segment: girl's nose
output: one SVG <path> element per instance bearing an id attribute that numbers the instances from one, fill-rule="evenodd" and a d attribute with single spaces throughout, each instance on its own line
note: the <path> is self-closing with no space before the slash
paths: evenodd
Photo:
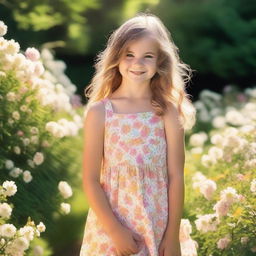
<path id="1" fill-rule="evenodd" d="M 136 58 L 138 59 L 134 58 L 134 63 L 132 64 L 137 65 L 135 64 L 139 65 L 143 65 L 143 63 L 144 63 L 142 58 Z"/>

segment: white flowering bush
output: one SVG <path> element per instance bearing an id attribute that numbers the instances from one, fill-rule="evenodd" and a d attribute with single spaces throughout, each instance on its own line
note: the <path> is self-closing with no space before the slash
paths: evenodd
<path id="1" fill-rule="evenodd" d="M 0 20 L 0 144 L 0 180 L 3 184 L 2 196 L 10 196 L 18 190 L 17 194 L 9 199 L 10 203 L 3 201 L 0 205 L 0 224 L 4 225 L 0 233 L 0 249 L 10 247 L 10 252 L 6 249 L 6 255 L 14 255 L 10 246 L 4 246 L 6 240 L 5 235 L 10 234 L 16 242 L 14 249 L 19 245 L 23 251 L 27 250 L 32 239 L 23 239 L 16 240 L 17 226 L 25 225 L 34 229 L 33 222 L 26 220 L 30 218 L 37 222 L 43 222 L 47 228 L 46 232 L 53 229 L 56 217 L 70 213 L 71 205 L 67 201 L 73 194 L 71 185 L 77 182 L 77 178 L 74 174 L 79 166 L 79 161 L 75 161 L 79 156 L 79 133 L 82 126 L 82 111 L 75 95 L 75 87 L 64 73 L 65 67 L 63 62 L 54 60 L 52 53 L 44 48 L 41 53 L 33 47 L 29 48 L 23 53 L 20 49 L 20 45 L 12 39 L 8 40 L 4 38 L 8 27 Z M 34 242 L 34 249 L 39 253 L 30 255 L 45 255 L 40 253 L 40 247 Z"/>
<path id="2" fill-rule="evenodd" d="M 197 122 L 194 128 L 194 131 L 209 131 L 212 129 L 216 129 L 225 127 L 227 125 L 235 126 L 239 126 L 247 124 L 256 119 L 255 115 L 256 107 L 256 87 L 252 88 L 248 88 L 241 92 L 236 86 L 228 85 L 224 87 L 222 94 L 217 93 L 206 89 L 201 91 L 199 95 L 199 99 L 193 104 L 196 108 L 197 112 Z"/>
<path id="3" fill-rule="evenodd" d="M 12 213 L 14 205 L 8 203 L 7 197 L 11 197 L 15 195 L 17 191 L 17 187 L 14 181 L 7 181 L 9 180 L 3 182 L 0 186 L 0 255 L 24 255 L 25 251 L 29 252 L 28 251 L 30 245 L 32 241 L 39 237 L 42 232 L 45 232 L 46 228 L 43 222 L 40 222 L 37 226 L 34 221 L 33 222 L 29 216 L 27 222 L 23 227 L 18 228 L 13 224 L 8 222 L 11 218 Z M 49 255 L 47 252 L 43 255 Z M 42 251 L 44 247 L 40 247 Z"/>
<path id="4" fill-rule="evenodd" d="M 219 111 L 218 115 L 223 119 L 219 124 L 213 116 L 208 121 L 210 130 L 199 129 L 200 125 L 197 126 L 198 131 L 190 135 L 188 139 L 187 151 L 187 161 L 185 170 L 186 178 L 186 195 L 185 212 L 192 225 L 194 232 L 190 235 L 198 244 L 197 252 L 199 256 L 209 255 L 216 256 L 246 256 L 255 255 L 256 251 L 256 235 L 255 230 L 256 208 L 256 114 L 256 89 L 249 88 L 243 93 L 239 92 L 232 94 L 233 99 L 241 97 L 242 101 L 233 102 L 232 104 Z M 224 96 L 218 97 L 219 102 L 217 104 L 225 106 L 230 100 L 228 95 Z M 229 92 L 234 91 L 229 87 Z"/>

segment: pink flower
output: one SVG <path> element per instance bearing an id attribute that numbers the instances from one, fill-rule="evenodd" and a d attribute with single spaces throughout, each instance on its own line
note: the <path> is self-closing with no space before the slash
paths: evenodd
<path id="1" fill-rule="evenodd" d="M 149 122 L 152 123 L 157 123 L 159 121 L 159 117 L 157 116 L 152 116 L 154 117 L 150 118 Z"/>
<path id="2" fill-rule="evenodd" d="M 17 133 L 18 136 L 23 136 L 24 134 L 24 132 L 20 130 L 18 130 Z"/>
<path id="3" fill-rule="evenodd" d="M 206 180 L 202 183 L 200 187 L 200 191 L 208 201 L 209 200 L 212 198 L 213 194 L 217 187 L 215 182 L 209 179 Z"/>
<path id="4" fill-rule="evenodd" d="M 226 216 L 229 210 L 230 204 L 224 200 L 221 200 L 219 201 L 215 204 L 213 208 L 216 212 L 216 213 L 219 217 L 222 216 Z"/>
<path id="5" fill-rule="evenodd" d="M 134 156 L 136 155 L 137 151 L 137 150 L 133 148 L 130 150 L 130 154 Z"/>
<path id="6" fill-rule="evenodd" d="M 143 148 L 143 153 L 147 154 L 148 152 L 149 154 L 149 149 L 147 145 L 144 145 Z"/>
<path id="7" fill-rule="evenodd" d="M 138 121 L 135 121 L 133 125 L 134 128 L 139 128 L 143 125 L 142 122 Z"/>
<path id="8" fill-rule="evenodd" d="M 236 173 L 236 178 L 241 181 L 244 180 L 244 175 L 240 173 L 238 173 L 237 175 Z"/>
<path id="9" fill-rule="evenodd" d="M 138 164 L 143 164 L 144 162 L 141 154 L 139 154 L 138 156 L 137 154 L 136 161 Z"/>
<path id="10" fill-rule="evenodd" d="M 150 131 L 149 127 L 145 126 L 141 129 L 141 136 L 143 137 L 147 137 Z"/>
<path id="11" fill-rule="evenodd" d="M 245 196 L 244 196 L 240 194 L 238 195 L 238 199 L 241 203 L 242 202 L 245 200 Z"/>
<path id="12" fill-rule="evenodd" d="M 38 50 L 33 47 L 31 48 L 27 48 L 25 52 L 26 57 L 32 61 L 36 61 L 40 58 L 40 54 Z"/>
<path id="13" fill-rule="evenodd" d="M 179 238 L 180 242 L 183 242 L 189 239 L 190 239 L 190 234 L 192 231 L 192 227 L 188 219 L 181 219 L 181 223 L 180 228 Z"/>
<path id="14" fill-rule="evenodd" d="M 248 99 L 247 98 L 243 93 L 239 93 L 237 96 L 237 100 L 240 102 L 244 102 Z"/>
<path id="15" fill-rule="evenodd" d="M 225 236 L 224 238 L 219 239 L 218 243 L 217 241 L 217 246 L 218 248 L 223 250 L 224 249 L 228 247 L 228 246 L 231 241 L 231 238 L 230 240 L 229 236 Z"/>
<path id="16" fill-rule="evenodd" d="M 159 128 L 156 128 L 155 131 L 155 136 L 164 137 L 165 134 L 163 129 Z"/>

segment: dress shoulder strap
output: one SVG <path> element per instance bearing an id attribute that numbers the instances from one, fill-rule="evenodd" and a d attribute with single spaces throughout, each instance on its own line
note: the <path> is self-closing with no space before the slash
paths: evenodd
<path id="1" fill-rule="evenodd" d="M 107 97 L 103 99 L 102 100 L 103 104 L 104 103 L 105 108 L 105 112 L 109 114 L 112 114 L 113 112 L 112 106 L 110 101 Z"/>

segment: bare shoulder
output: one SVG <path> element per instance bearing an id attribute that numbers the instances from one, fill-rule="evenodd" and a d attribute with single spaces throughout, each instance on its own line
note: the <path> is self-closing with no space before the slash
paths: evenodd
<path id="1" fill-rule="evenodd" d="M 89 107 L 87 111 L 86 118 L 85 117 L 85 122 L 89 122 L 98 123 L 99 125 L 104 123 L 105 117 L 105 110 L 104 103 L 101 101 L 95 101 L 97 102 L 93 102 Z M 97 128 L 96 126 L 95 128 Z"/>
<path id="2" fill-rule="evenodd" d="M 177 108 L 174 104 L 169 102 L 167 106 L 166 112 L 165 113 L 163 117 L 165 126 L 167 129 L 172 130 L 173 133 L 174 131 L 175 129 L 176 131 L 177 132 L 184 132 L 183 128 L 180 123 L 179 118 L 179 112 Z"/>
<path id="3" fill-rule="evenodd" d="M 168 170 L 168 174 L 169 178 L 180 176 L 183 172 L 185 159 L 185 147 L 184 134 L 184 130 L 179 120 L 179 113 L 177 108 L 173 104 L 169 104 L 166 112 L 164 116 L 164 120 L 165 132 L 167 144 L 167 156 Z"/>
<path id="4" fill-rule="evenodd" d="M 103 155 L 104 141 L 104 127 L 105 113 L 104 104 L 102 101 L 98 101 L 91 104 L 88 109 L 85 117 L 84 124 L 84 135 L 83 142 L 84 140 L 83 160 L 83 164 L 84 182 L 86 183 L 91 181 L 95 181 L 100 182 L 100 169 Z"/>

